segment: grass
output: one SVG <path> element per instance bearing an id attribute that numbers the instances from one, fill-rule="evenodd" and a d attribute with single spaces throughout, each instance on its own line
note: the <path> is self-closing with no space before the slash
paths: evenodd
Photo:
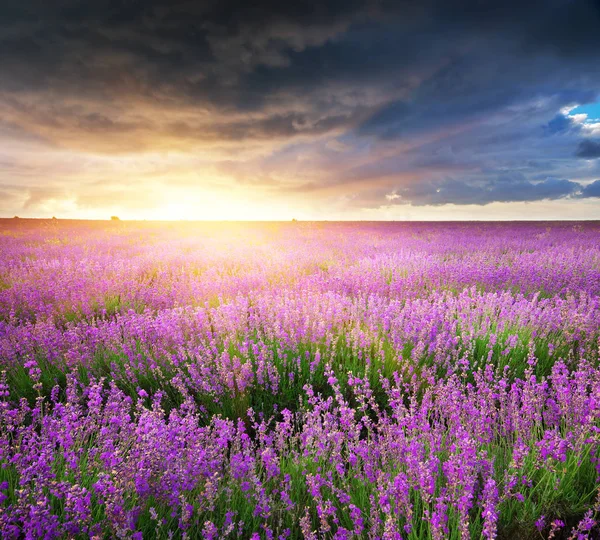
<path id="1" fill-rule="evenodd" d="M 536 462 L 541 458 L 537 452 L 532 451 L 519 472 L 531 482 L 531 486 L 521 485 L 519 489 L 524 498 L 523 503 L 514 498 L 500 504 L 500 538 L 513 538 L 518 535 L 534 538 L 540 536 L 535 526 L 536 520 L 543 516 L 558 516 L 566 523 L 569 530 L 578 523 L 587 509 L 592 507 L 598 491 L 595 466 L 590 455 L 590 447 L 588 446 L 580 453 L 568 452 L 564 463 L 549 460 L 546 468 L 536 467 Z"/>

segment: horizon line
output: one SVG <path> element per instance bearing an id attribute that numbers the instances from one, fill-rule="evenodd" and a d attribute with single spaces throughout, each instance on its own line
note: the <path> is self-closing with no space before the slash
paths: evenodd
<path id="1" fill-rule="evenodd" d="M 472 219 L 450 220 L 446 219 L 430 220 L 400 219 L 396 220 L 350 219 L 299 219 L 295 218 L 274 220 L 231 220 L 225 219 L 221 220 L 211 219 L 181 219 L 177 220 L 161 219 L 136 219 L 120 218 L 116 219 L 84 218 L 33 217 L 22 217 L 18 216 L 8 217 L 0 217 L 0 221 L 16 222 L 21 221 L 45 221 L 54 222 L 58 221 L 71 222 L 87 222 L 110 223 L 116 224 L 125 222 L 130 223 L 173 223 L 178 224 L 223 223 L 340 223 L 467 223 L 471 222 L 484 223 L 600 223 L 600 219 L 538 219 L 534 218 L 512 219 Z"/>

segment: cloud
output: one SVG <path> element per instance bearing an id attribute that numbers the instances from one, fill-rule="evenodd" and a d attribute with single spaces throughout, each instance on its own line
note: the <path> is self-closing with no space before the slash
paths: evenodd
<path id="1" fill-rule="evenodd" d="M 586 139 L 579 142 L 575 154 L 578 158 L 591 159 L 600 158 L 600 139 L 599 141 L 588 139 Z"/>
<path id="2" fill-rule="evenodd" d="M 23 189 L 17 185 L 9 185 L 0 185 L 0 215 L 7 217 L 11 217 L 16 214 L 16 210 L 21 208 L 24 201 Z"/>
<path id="3" fill-rule="evenodd" d="M 584 187 L 581 192 L 581 197 L 584 198 L 596 197 L 600 197 L 600 180 L 597 180 L 589 184 Z"/>
<path id="4" fill-rule="evenodd" d="M 577 129 L 579 126 L 573 117 L 563 114 L 557 114 L 552 120 L 551 119 L 545 127 L 544 125 L 544 130 L 548 135 L 563 134 L 573 129 Z"/>
<path id="5" fill-rule="evenodd" d="M 563 179 L 550 178 L 539 182 L 530 182 L 521 175 L 501 175 L 495 179 L 475 184 L 453 178 L 449 178 L 439 182 L 428 181 L 401 188 L 391 193 L 386 195 L 387 200 L 399 204 L 410 204 L 414 206 L 451 204 L 464 205 L 484 205 L 496 202 L 526 202 L 561 199 L 577 193 L 580 189 L 580 185 L 575 182 Z"/>
<path id="6" fill-rule="evenodd" d="M 494 201 L 575 200 L 580 184 L 587 186 L 598 177 L 600 164 L 578 160 L 598 157 L 594 126 L 568 115 L 569 106 L 597 101 L 600 84 L 600 66 L 594 53 L 600 49 L 600 12 L 596 2 L 552 0 L 517 1 L 437 0 L 412 1 L 328 0 L 318 3 L 228 0 L 200 2 L 40 1 L 24 0 L 0 5 L 0 186 L 21 184 L 21 195 L 10 204 L 26 204 L 31 211 L 48 207 L 52 200 L 67 200 L 78 206 L 110 205 L 113 197 L 124 197 L 145 179 L 158 190 L 164 179 L 198 192 L 218 185 L 236 189 L 244 186 L 286 198 L 290 205 L 303 196 L 324 206 L 328 204 L 375 209 L 390 195 L 394 203 L 410 200 L 417 204 L 489 204 Z M 121 177 L 124 193 L 117 187 L 91 183 Z M 148 196 L 139 205 L 151 207 L 157 202 Z"/>
<path id="7" fill-rule="evenodd" d="M 132 210 L 149 209 L 155 208 L 161 201 L 155 185 L 147 183 L 137 183 L 124 187 L 113 181 L 98 181 L 76 186 L 69 186 L 59 182 L 47 185 L 34 185 L 19 189 L 5 190 L 12 198 L 13 205 L 17 199 L 17 195 L 21 195 L 20 204 L 16 209 L 25 213 L 38 212 L 46 213 L 52 209 L 63 210 L 75 209 L 84 210 L 89 209 L 94 210 L 103 208 Z"/>

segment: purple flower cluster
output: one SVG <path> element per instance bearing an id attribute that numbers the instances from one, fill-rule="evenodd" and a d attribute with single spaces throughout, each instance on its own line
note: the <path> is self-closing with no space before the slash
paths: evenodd
<path id="1" fill-rule="evenodd" d="M 115 537 L 120 538 L 376 538 L 380 539 L 540 537 L 591 538 L 600 533 L 600 226 L 595 224 L 258 224 L 254 225 L 34 222 L 0 223 L 0 536 L 7 538 Z"/>

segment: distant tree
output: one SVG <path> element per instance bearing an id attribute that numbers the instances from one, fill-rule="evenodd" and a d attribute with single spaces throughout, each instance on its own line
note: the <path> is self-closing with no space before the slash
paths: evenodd
<path id="1" fill-rule="evenodd" d="M 52 220 L 57 220 L 56 216 L 54 216 L 53 215 Z"/>
<path id="2" fill-rule="evenodd" d="M 114 221 L 118 221 L 121 219 L 117 216 L 111 216 L 111 220 Z"/>
<path id="3" fill-rule="evenodd" d="M 298 221 L 295 217 L 294 219 L 293 217 L 292 222 L 297 222 Z"/>
<path id="4" fill-rule="evenodd" d="M 18 218 L 20 217 L 15 215 L 13 219 L 20 219 Z"/>

